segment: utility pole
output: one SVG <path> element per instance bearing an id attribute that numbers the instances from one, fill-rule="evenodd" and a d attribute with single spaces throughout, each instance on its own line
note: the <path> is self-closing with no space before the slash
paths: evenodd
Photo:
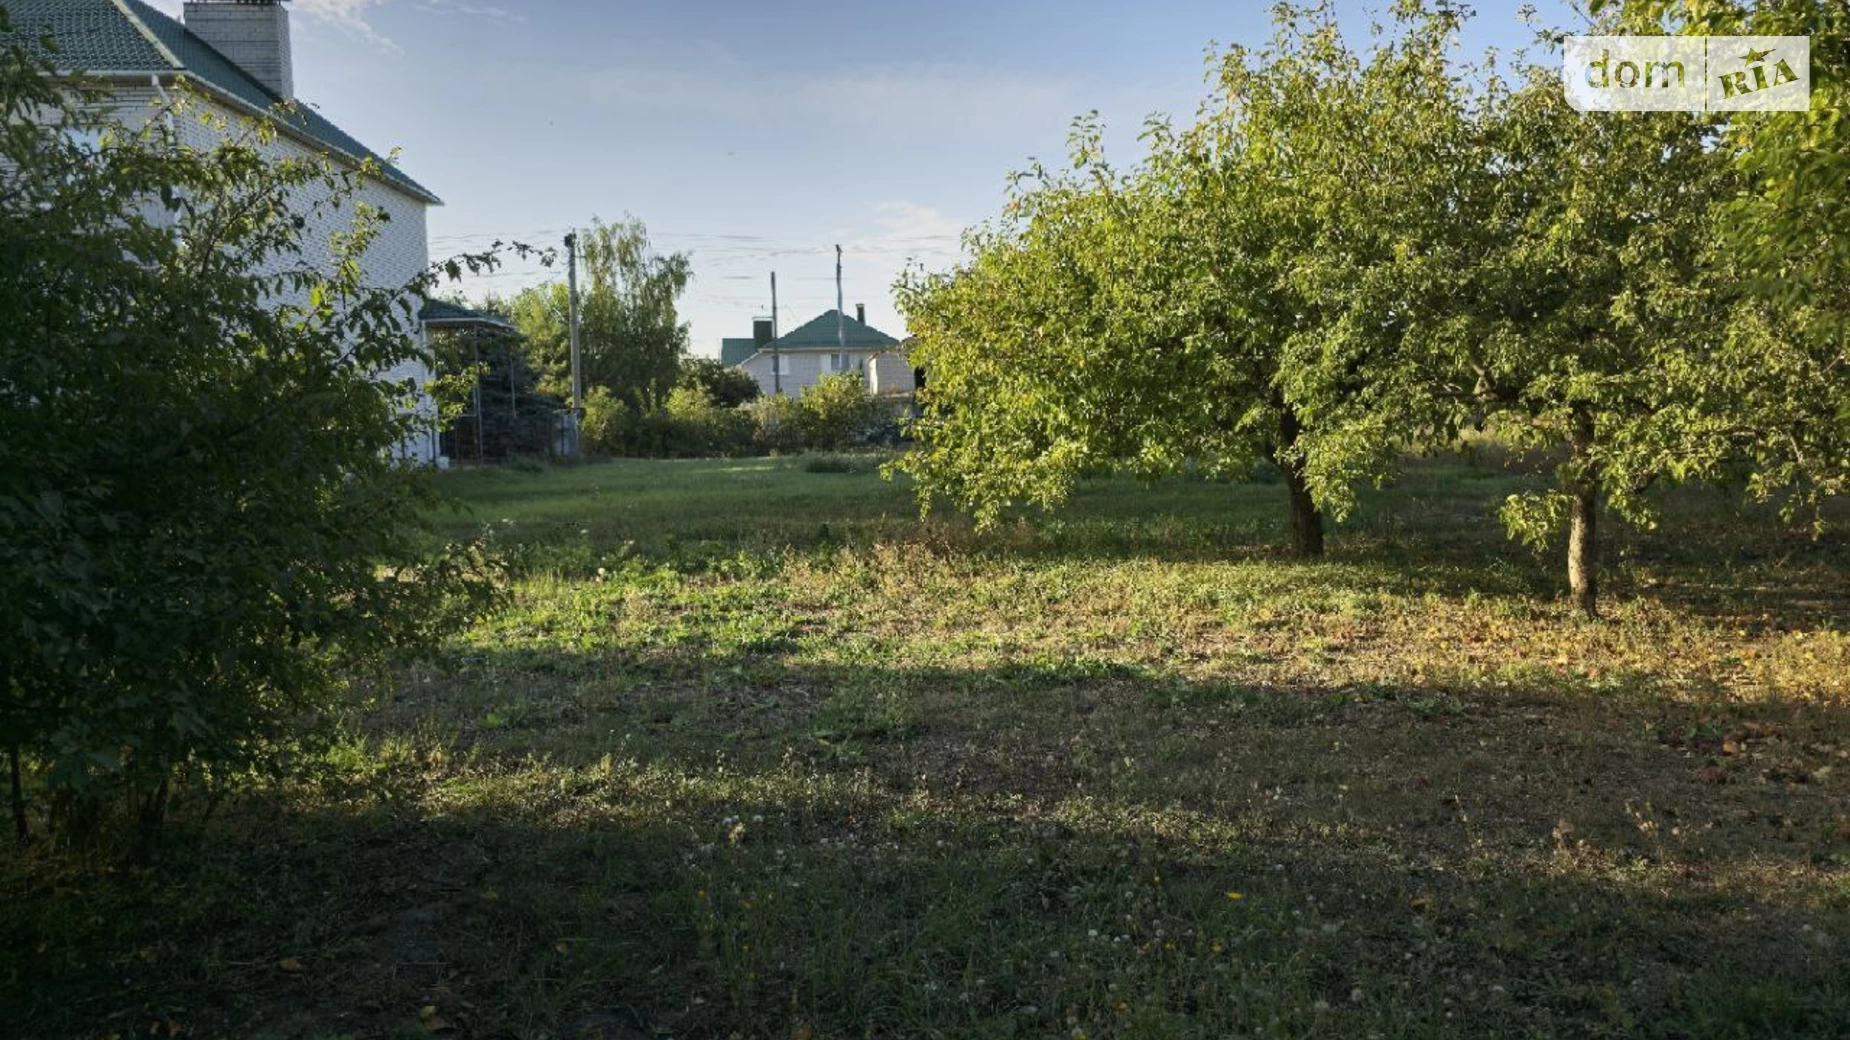
<path id="1" fill-rule="evenodd" d="M 485 443 L 483 425 L 484 413 L 482 383 L 481 357 L 479 341 L 480 335 L 480 325 L 471 325 L 470 334 L 475 375 L 473 391 L 474 405 L 474 420 L 479 465 L 485 461 Z"/>
<path id="2" fill-rule="evenodd" d="M 569 330 L 572 403 L 570 426 L 570 440 L 568 454 L 575 456 L 579 454 L 578 436 L 579 422 L 583 414 L 583 391 L 580 362 L 579 301 L 577 279 L 576 236 L 575 230 L 565 236 L 564 243 L 568 251 Z"/>
<path id="3" fill-rule="evenodd" d="M 838 318 L 838 350 L 845 354 L 845 318 L 842 285 L 842 248 L 838 243 L 835 247 L 836 257 L 837 310 Z"/>
<path id="4" fill-rule="evenodd" d="M 772 336 L 771 346 L 773 357 L 774 396 L 781 396 L 781 352 L 776 344 L 779 337 L 778 318 L 777 283 L 776 271 L 771 271 L 770 276 Z"/>

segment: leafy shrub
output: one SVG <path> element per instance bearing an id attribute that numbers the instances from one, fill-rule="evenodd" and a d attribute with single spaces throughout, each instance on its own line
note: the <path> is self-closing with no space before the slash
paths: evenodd
<path id="1" fill-rule="evenodd" d="M 682 363 L 678 387 L 699 389 L 720 408 L 734 408 L 760 398 L 762 392 L 757 380 L 745 371 L 726 365 L 714 358 L 685 358 Z"/>
<path id="2" fill-rule="evenodd" d="M 700 457 L 727 456 L 749 453 L 752 445 L 752 421 L 737 408 L 721 406 L 704 387 L 684 385 L 671 392 L 666 408 L 675 435 L 670 454 Z"/>
<path id="3" fill-rule="evenodd" d="M 750 453 L 754 445 L 752 418 L 738 409 L 720 407 L 700 386 L 678 386 L 663 404 L 643 407 L 632 406 L 601 386 L 587 391 L 585 416 L 580 430 L 588 452 L 613 457 L 647 457 L 658 458 L 726 456 Z"/>
<path id="4" fill-rule="evenodd" d="M 801 427 L 796 420 L 796 399 L 784 396 L 766 396 L 751 402 L 740 409 L 749 422 L 753 446 L 758 452 L 768 454 L 788 454 L 801 451 L 805 446 Z"/>
<path id="5" fill-rule="evenodd" d="M 881 403 L 868 392 L 864 378 L 856 373 L 841 373 L 825 377 L 805 390 L 795 401 L 792 420 L 804 447 L 817 450 L 836 450 L 864 441 L 869 433 L 887 421 L 888 417 Z"/>
<path id="6" fill-rule="evenodd" d="M 427 431 L 410 388 L 375 376 L 428 358 L 403 321 L 410 297 L 429 293 L 434 277 L 384 290 L 366 285 L 359 262 L 385 218 L 356 200 L 358 177 L 309 160 L 266 160 L 267 126 L 251 128 L 210 149 L 182 149 L 163 118 L 138 131 L 94 122 L 33 54 L 0 54 L 0 109 L 41 115 L 10 123 L 0 142 L 0 448 L 0 749 L 8 759 L 15 831 L 24 838 L 36 813 L 60 842 L 93 845 L 152 835 L 177 795 L 285 773 L 323 741 L 350 675 L 441 639 L 496 597 L 494 574 L 474 547 L 433 548 L 424 521 L 434 493 L 398 452 Z M 322 199 L 302 206 L 352 215 L 353 229 L 333 243 L 339 265 L 303 238 L 315 220 L 278 200 Z"/>
<path id="7" fill-rule="evenodd" d="M 868 393 L 859 375 L 848 373 L 827 377 L 797 397 L 763 396 L 737 407 L 727 407 L 700 386 L 680 385 L 659 405 L 631 406 L 600 386 L 587 392 L 586 413 L 581 430 L 586 450 L 606 456 L 653 457 L 704 457 L 749 454 L 790 454 L 808 450 L 833 451 L 874 441 L 894 424 L 884 405 Z"/>
<path id="8" fill-rule="evenodd" d="M 627 453 L 624 449 L 637 438 L 638 411 L 602 386 L 591 386 L 586 392 L 579 432 L 582 447 L 586 452 L 602 455 L 622 455 Z"/>

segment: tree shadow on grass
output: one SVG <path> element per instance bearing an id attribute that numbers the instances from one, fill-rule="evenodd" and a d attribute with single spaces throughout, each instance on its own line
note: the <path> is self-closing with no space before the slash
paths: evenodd
<path id="1" fill-rule="evenodd" d="M 984 666 L 812 661 L 790 651 L 743 654 L 692 646 L 649 653 L 561 653 L 534 674 L 531 655 L 512 650 L 480 656 L 445 680 L 409 684 L 367 723 L 376 740 L 443 749 L 446 755 L 504 769 L 537 759 L 572 769 L 625 759 L 691 770 L 723 763 L 764 770 L 795 761 L 819 770 L 860 775 L 886 788 L 930 793 L 989 792 L 1042 800 L 1097 796 L 1261 822 L 1282 839 L 1319 828 L 1403 835 L 1393 840 L 1462 870 L 1461 815 L 1475 836 L 1539 855 L 1557 848 L 1556 824 L 1568 818 L 1573 836 L 1624 853 L 1724 870 L 1748 861 L 1802 867 L 1850 852 L 1840 808 L 1850 704 L 1825 700 L 1741 704 L 1692 702 L 1660 696 L 1654 675 L 1630 675 L 1618 689 L 1594 689 L 1573 672 L 1522 684 L 1259 683 L 1184 674 L 1164 667 L 1090 658 L 1023 660 Z"/>
<path id="2" fill-rule="evenodd" d="M 59 878 L 6 862 L 9 903 L 1 977 L 12 1028 L 27 1036 L 144 1035 L 152 1022 L 204 1037 L 944 1035 L 1354 1036 L 1383 1035 L 1831 1036 L 1850 1013 L 1840 960 L 1845 911 L 1694 886 L 1685 891 L 1588 867 L 1585 847 L 1532 861 L 1493 846 L 1440 862 L 1407 853 L 1394 831 L 1271 833 L 1236 813 L 1174 808 L 1104 792 L 1018 797 L 1010 790 L 900 786 L 794 759 L 761 768 L 620 760 L 575 767 L 529 759 L 399 778 L 420 790 L 387 806 L 253 800 L 155 873 Z"/>

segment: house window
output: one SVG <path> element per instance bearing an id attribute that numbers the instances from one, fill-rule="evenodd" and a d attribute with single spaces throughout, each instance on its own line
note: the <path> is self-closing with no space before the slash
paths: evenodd
<path id="1" fill-rule="evenodd" d="M 778 375 L 783 376 L 792 376 L 794 373 L 791 355 L 780 353 L 776 355 L 776 370 Z"/>
<path id="2" fill-rule="evenodd" d="M 859 367 L 859 358 L 853 354 L 844 354 L 839 353 L 827 355 L 827 371 L 831 374 L 837 374 L 850 371 Z"/>

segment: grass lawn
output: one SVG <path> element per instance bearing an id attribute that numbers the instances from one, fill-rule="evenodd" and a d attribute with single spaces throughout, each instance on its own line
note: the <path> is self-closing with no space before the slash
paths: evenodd
<path id="1" fill-rule="evenodd" d="M 0 1034 L 25 1037 L 1068 1037 L 1788 1037 L 1850 1034 L 1850 543 L 1795 535 L 1705 493 L 1678 496 L 1655 532 L 1614 531 L 1607 545 L 1607 620 L 1578 621 L 1563 601 L 1558 561 L 1505 542 L 1491 513 L 1521 479 L 1484 463 L 1424 460 L 1332 534 L 1330 559 L 1308 565 L 1283 558 L 1283 488 L 1262 484 L 1091 482 L 1068 510 L 978 536 L 954 518 L 919 521 L 906 489 L 870 471 L 810 472 L 800 460 L 623 462 L 554 470 L 459 472 L 443 479 L 472 510 L 447 518 L 459 535 L 487 528 L 523 567 L 513 608 L 389 681 L 368 686 L 322 779 L 243 799 L 206 823 L 177 825 L 167 859 L 150 870 L 86 871 L 0 852 Z"/>

